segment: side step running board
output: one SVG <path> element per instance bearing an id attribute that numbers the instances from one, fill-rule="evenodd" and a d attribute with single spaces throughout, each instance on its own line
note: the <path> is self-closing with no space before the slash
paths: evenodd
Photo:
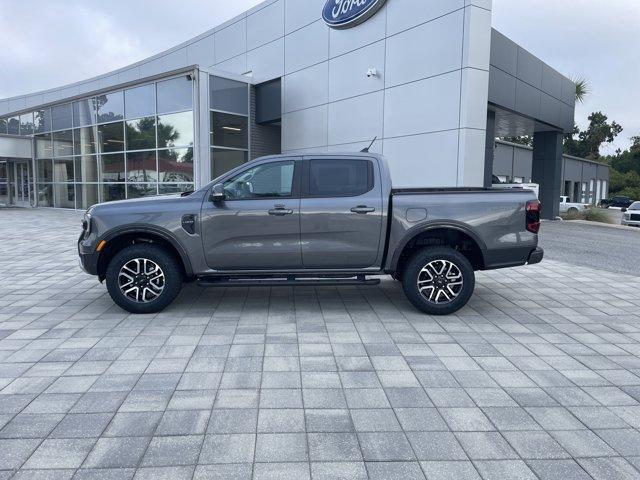
<path id="1" fill-rule="evenodd" d="M 206 288 L 250 287 L 265 287 L 318 286 L 375 286 L 381 283 L 381 279 L 336 279 L 332 278 L 312 279 L 307 279 L 303 278 L 298 280 L 289 278 L 277 279 L 271 278 L 259 279 L 242 279 L 224 278 L 220 279 L 216 278 L 202 278 L 197 281 L 198 286 Z"/>

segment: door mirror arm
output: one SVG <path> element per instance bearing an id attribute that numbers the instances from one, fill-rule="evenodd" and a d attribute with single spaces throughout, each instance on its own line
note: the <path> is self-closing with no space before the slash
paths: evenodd
<path id="1" fill-rule="evenodd" d="M 224 189 L 224 185 L 222 184 L 215 184 L 211 191 L 210 198 L 211 202 L 215 203 L 224 202 L 226 198 L 226 195 Z"/>

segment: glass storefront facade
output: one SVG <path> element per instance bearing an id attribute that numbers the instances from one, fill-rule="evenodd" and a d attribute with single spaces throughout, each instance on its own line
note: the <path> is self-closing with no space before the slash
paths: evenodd
<path id="1" fill-rule="evenodd" d="M 209 144 L 210 157 L 202 160 L 210 164 L 210 179 L 205 171 L 197 182 L 202 185 L 249 160 L 249 84 L 207 74 L 203 77 L 209 86 L 208 105 L 199 106 L 209 112 L 208 138 L 204 138 L 207 130 L 198 136 L 198 99 L 194 75 L 182 75 L 149 82 L 0 119 L 0 133 L 30 136 L 34 139 L 34 196 L 38 206 L 85 209 L 96 203 L 180 192 L 195 189 L 200 165 L 195 156 L 197 138 Z"/>
<path id="2" fill-rule="evenodd" d="M 84 209 L 97 203 L 194 189 L 194 82 L 185 75 L 54 106 L 18 116 L 0 123 L 0 132 L 21 135 L 33 135 L 35 141 L 36 197 L 39 206 Z M 1 131 L 6 123 L 7 132 Z"/>

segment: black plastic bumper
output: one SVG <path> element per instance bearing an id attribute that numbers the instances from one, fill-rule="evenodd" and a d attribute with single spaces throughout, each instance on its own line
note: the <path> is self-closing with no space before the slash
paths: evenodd
<path id="1" fill-rule="evenodd" d="M 541 263 L 544 257 L 544 251 L 542 248 L 538 247 L 530 253 L 529 258 L 527 263 L 530 265 L 536 264 Z"/>
<path id="2" fill-rule="evenodd" d="M 98 275 L 98 265 L 99 253 L 94 250 L 96 249 L 92 246 L 88 246 L 83 243 L 83 238 L 82 235 L 78 242 L 78 250 L 80 267 L 87 273 L 91 275 Z"/>

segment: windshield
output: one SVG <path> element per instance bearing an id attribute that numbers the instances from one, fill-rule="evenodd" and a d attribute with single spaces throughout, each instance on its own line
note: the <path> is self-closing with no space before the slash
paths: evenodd
<path id="1" fill-rule="evenodd" d="M 640 201 L 632 204 L 629 208 L 629 210 L 640 210 Z"/>

